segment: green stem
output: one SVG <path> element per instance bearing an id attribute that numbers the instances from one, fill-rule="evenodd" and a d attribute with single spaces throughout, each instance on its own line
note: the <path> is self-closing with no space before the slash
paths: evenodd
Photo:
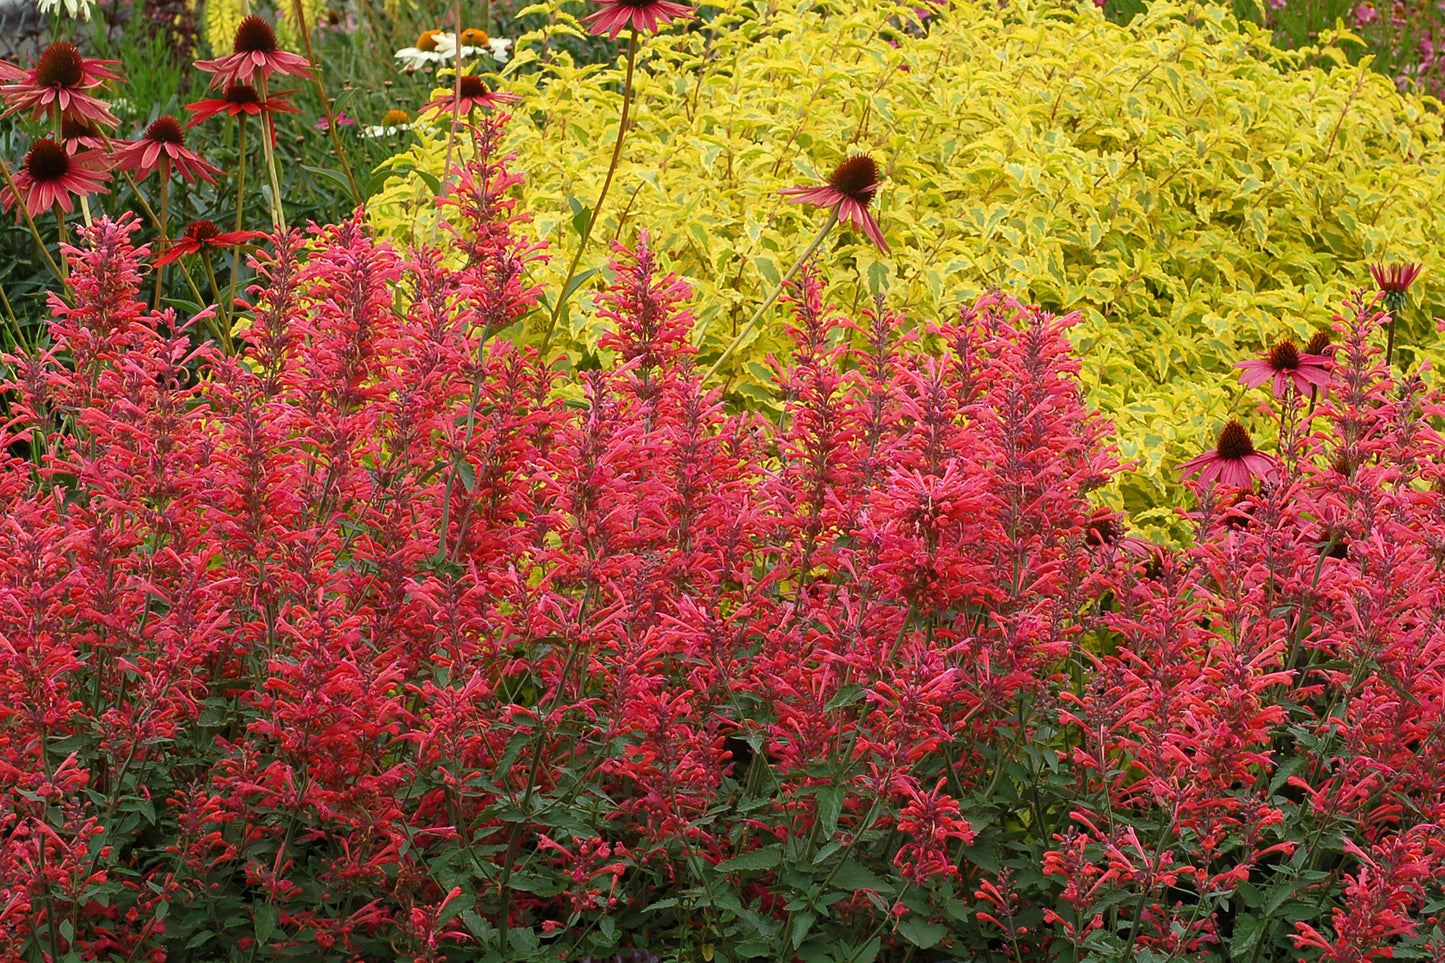
<path id="1" fill-rule="evenodd" d="M 161 176 L 160 191 L 160 204 L 161 210 L 158 226 L 160 245 L 163 250 L 167 246 L 168 238 L 170 157 L 162 154 L 160 172 Z M 158 312 L 161 306 L 162 288 L 165 264 L 155 264 L 155 282 L 154 307 Z"/>
<path id="2" fill-rule="evenodd" d="M 213 297 L 219 299 L 220 293 L 212 263 L 211 252 L 203 247 L 201 253 Z M 228 324 L 218 317 L 214 325 L 223 350 L 228 355 L 234 353 Z"/>
<path id="3" fill-rule="evenodd" d="M 361 206 L 362 198 L 339 138 L 331 104 L 326 94 L 320 78 L 320 67 L 314 52 L 310 34 L 312 25 L 306 21 L 302 0 L 292 0 L 292 6 L 298 27 L 303 40 L 313 79 L 327 123 L 327 127 L 334 150 L 348 181 L 355 206 Z"/>
<path id="4" fill-rule="evenodd" d="M 770 293 L 722 354 L 701 379 L 705 383 L 732 354 L 805 263 L 816 251 L 838 220 L 841 206 L 835 205 L 823 227 L 791 268 Z"/>
<path id="5" fill-rule="evenodd" d="M 264 110 L 262 116 L 264 120 L 263 126 L 267 128 L 263 133 L 263 148 L 271 189 L 271 208 L 273 227 L 278 234 L 286 229 L 285 218 L 281 197 L 273 146 L 274 130 L 274 119 Z M 268 95 L 265 75 L 260 76 L 260 92 L 262 103 L 266 101 Z"/>
<path id="6" fill-rule="evenodd" d="M 3 178 L 28 226 L 37 247 L 56 277 L 68 286 L 68 276 L 51 256 L 34 220 L 23 200 L 23 195 L 15 184 L 8 163 L 0 158 L 0 174 Z"/>
<path id="7" fill-rule="evenodd" d="M 597 222 L 617 168 L 628 123 L 633 90 L 633 82 L 638 41 L 638 30 L 633 26 L 630 34 L 621 115 L 610 163 L 600 193 L 587 221 L 582 237 L 557 296 L 541 346 L 540 357 L 545 362 L 558 319 L 569 294 L 568 288 L 576 272 Z"/>
<path id="8" fill-rule="evenodd" d="M 238 121 L 238 150 L 236 212 L 234 231 L 241 231 L 243 224 L 243 208 L 246 166 L 247 162 L 246 124 L 244 114 Z M 232 267 L 226 303 L 217 306 L 221 314 L 221 322 L 227 333 L 228 342 L 234 314 L 235 291 L 239 272 L 240 250 L 239 245 L 233 248 Z M 263 135 L 265 134 L 263 120 Z"/>
<path id="9" fill-rule="evenodd" d="M 454 0 L 453 6 L 455 49 L 451 120 L 448 131 L 447 144 L 441 177 L 445 180 L 451 173 L 457 133 L 460 125 L 460 114 L 462 67 L 461 39 L 462 25 L 460 0 Z M 441 225 L 441 216 L 437 215 L 433 219 L 428 243 L 433 245 Z M 447 189 L 443 186 L 442 195 L 446 195 Z"/>
<path id="10" fill-rule="evenodd" d="M 1388 327 L 1387 346 L 1385 357 L 1385 362 L 1387 369 L 1391 365 L 1397 325 L 1397 321 L 1392 313 L 1390 317 L 1390 322 Z"/>

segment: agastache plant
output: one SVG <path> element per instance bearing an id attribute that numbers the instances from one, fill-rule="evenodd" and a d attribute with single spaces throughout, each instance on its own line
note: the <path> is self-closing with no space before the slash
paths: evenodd
<path id="1" fill-rule="evenodd" d="M 192 333 L 201 323 L 141 302 L 146 258 L 136 218 L 97 218 L 70 249 L 71 300 L 53 300 L 49 348 L 8 355 L 0 491 L 0 959 L 151 959 L 284 953 L 308 959 L 1001 959 L 1284 958 L 1375 960 L 1437 952 L 1445 854 L 1445 584 L 1445 449 L 1431 425 L 1445 398 L 1419 378 L 1396 383 L 1373 345 L 1382 316 L 1360 295 L 1336 319 L 1330 383 L 1312 412 L 1296 390 L 1277 400 L 1272 477 L 1243 486 L 1199 486 L 1190 546 L 1134 551 L 1124 514 L 1095 504 L 1120 469 L 1107 425 L 1088 406 L 1069 332 L 1074 322 L 990 291 L 930 325 L 881 299 L 856 320 L 825 301 L 822 270 L 805 266 L 784 295 L 794 352 L 777 360 L 778 418 L 731 411 L 698 377 L 691 334 L 700 306 L 644 234 L 612 248 L 604 364 L 565 383 L 538 353 L 496 335 L 541 303 L 526 266 L 541 253 L 514 196 L 501 116 L 484 116 L 448 195 L 459 233 L 442 248 L 400 249 L 374 236 L 363 217 L 280 235 L 254 254 L 235 355 Z"/>

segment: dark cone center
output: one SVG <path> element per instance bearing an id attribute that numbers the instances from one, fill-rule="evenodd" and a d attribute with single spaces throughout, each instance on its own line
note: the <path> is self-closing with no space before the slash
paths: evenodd
<path id="1" fill-rule="evenodd" d="M 1330 332 L 1325 330 L 1317 330 L 1312 336 L 1305 349 L 1306 353 L 1319 355 L 1325 353 L 1332 344 L 1332 337 Z"/>
<path id="2" fill-rule="evenodd" d="M 261 17 L 253 15 L 243 19 L 237 29 L 233 44 L 233 53 L 256 53 L 269 54 L 277 51 L 277 40 L 273 28 Z"/>
<path id="3" fill-rule="evenodd" d="M 829 185 L 849 199 L 865 206 L 872 200 L 876 192 L 878 179 L 878 168 L 872 157 L 867 155 L 854 155 L 840 164 L 828 178 Z"/>
<path id="4" fill-rule="evenodd" d="M 78 87 L 84 79 L 83 60 L 77 48 L 73 44 L 61 42 L 53 44 L 44 52 L 36 69 L 35 83 L 39 86 L 61 89 Z"/>
<path id="5" fill-rule="evenodd" d="M 70 171 L 71 163 L 69 156 L 62 146 L 49 139 L 40 139 L 35 142 L 25 156 L 24 161 L 25 170 L 36 183 L 45 183 L 62 179 Z"/>
<path id="6" fill-rule="evenodd" d="M 185 233 L 189 239 L 199 242 L 209 242 L 219 236 L 220 232 L 216 225 L 210 220 L 200 220 L 189 225 Z"/>
<path id="7" fill-rule="evenodd" d="M 261 104 L 259 95 L 253 86 L 249 84 L 232 83 L 227 86 L 223 95 L 222 100 L 228 104 L 236 105 Z"/>
<path id="8" fill-rule="evenodd" d="M 482 78 L 474 76 L 463 76 L 460 81 L 460 93 L 463 98 L 481 97 L 491 92 L 489 87 Z"/>
<path id="9" fill-rule="evenodd" d="M 100 134 L 96 127 L 88 122 L 67 117 L 62 117 L 62 139 L 69 140 L 83 138 L 98 138 Z"/>
<path id="10" fill-rule="evenodd" d="M 1241 460 L 1255 453 L 1251 438 L 1247 430 L 1238 420 L 1231 420 L 1224 428 L 1220 435 L 1217 450 L 1218 457 L 1228 461 L 1234 461 Z"/>
<path id="11" fill-rule="evenodd" d="M 1289 339 L 1284 339 L 1277 343 L 1272 350 L 1269 357 L 1270 367 L 1276 371 L 1297 370 L 1300 364 L 1300 355 L 1293 341 Z"/>
<path id="12" fill-rule="evenodd" d="M 146 140 L 181 146 L 184 146 L 184 135 L 178 122 L 171 115 L 163 115 L 151 124 L 147 129 L 145 135 Z"/>

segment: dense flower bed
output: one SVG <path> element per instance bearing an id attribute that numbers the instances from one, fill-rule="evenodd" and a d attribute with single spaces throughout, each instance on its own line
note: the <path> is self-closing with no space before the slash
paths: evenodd
<path id="1" fill-rule="evenodd" d="M 451 194 L 463 264 L 374 239 L 363 220 L 278 236 L 258 266 L 235 356 L 194 345 L 181 319 L 143 307 L 135 220 L 99 220 L 70 252 L 74 303 L 53 301 L 52 348 L 15 357 L 0 499 L 0 954 L 5 959 L 802 959 L 1364 959 L 1440 955 L 1445 610 L 1440 395 L 1417 377 L 1395 382 L 1379 357 L 1375 303 L 1356 297 L 1337 320 L 1328 388 L 1314 403 L 1285 378 L 1268 480 L 1198 487 L 1194 547 L 1175 553 L 1134 538 L 1087 497 L 1118 470 L 1105 424 L 1086 408 L 1064 319 L 989 293 L 943 324 L 919 325 L 881 300 L 855 320 L 825 304 L 816 267 L 791 288 L 793 357 L 776 367 L 781 419 L 725 412 L 693 367 L 690 294 L 648 245 L 615 249 L 604 305 L 615 362 L 562 386 L 531 352 L 492 336 L 535 303 L 525 268 L 540 252 L 507 194 L 517 181 L 497 152 L 504 121 L 488 119 Z"/>

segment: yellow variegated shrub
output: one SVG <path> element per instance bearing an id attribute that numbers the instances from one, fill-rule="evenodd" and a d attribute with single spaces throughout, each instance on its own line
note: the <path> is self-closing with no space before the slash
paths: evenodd
<path id="1" fill-rule="evenodd" d="M 917 323 L 949 315 L 987 286 L 999 286 L 1060 312 L 1077 309 L 1084 319 L 1074 332 L 1095 403 L 1116 422 L 1121 450 L 1138 465 L 1109 495 L 1147 525 L 1172 526 L 1166 506 L 1181 504 L 1176 465 L 1209 446 L 1228 417 L 1241 416 L 1266 451 L 1273 432 L 1256 409 L 1266 394 L 1241 390 L 1232 367 L 1290 331 L 1303 338 L 1329 318 L 1349 288 L 1368 286 L 1367 261 L 1403 258 L 1427 262 L 1405 314 L 1401 358 L 1412 366 L 1435 354 L 1432 315 L 1445 313 L 1434 255 L 1443 223 L 1440 105 L 1397 93 L 1386 79 L 1348 62 L 1328 37 L 1312 50 L 1284 52 L 1219 6 L 1160 2 L 1125 26 L 1110 24 L 1088 2 L 1073 10 L 1025 0 L 999 10 L 957 3 L 921 26 L 911 6 L 726 0 L 701 8 L 701 23 L 670 27 L 642 45 L 632 129 L 583 269 L 602 266 L 612 237 L 628 242 L 643 227 L 698 292 L 697 340 L 704 363 L 717 356 L 825 219 L 826 212 L 783 202 L 779 188 L 821 180 L 850 151 L 869 150 L 889 173 L 874 207 L 894 253 L 883 257 L 860 235 L 837 229 L 821 249 L 834 302 L 855 313 L 879 291 Z M 596 200 L 616 134 L 624 59 L 605 66 L 576 65 L 557 42 L 578 30 L 579 4 L 551 4 L 548 27 L 520 39 L 503 86 L 524 96 L 510 129 L 526 202 L 556 255 L 536 278 L 555 294 L 577 242 L 576 211 Z M 391 162 L 399 175 L 370 204 L 378 225 L 402 237 L 426 237 L 447 140 L 439 127 Z M 780 305 L 720 373 L 738 396 L 768 404 L 768 355 L 785 345 Z M 556 354 L 577 365 L 596 352 L 595 277 L 580 291 L 553 342 Z M 537 344 L 548 319 L 538 311 L 511 334 Z"/>

